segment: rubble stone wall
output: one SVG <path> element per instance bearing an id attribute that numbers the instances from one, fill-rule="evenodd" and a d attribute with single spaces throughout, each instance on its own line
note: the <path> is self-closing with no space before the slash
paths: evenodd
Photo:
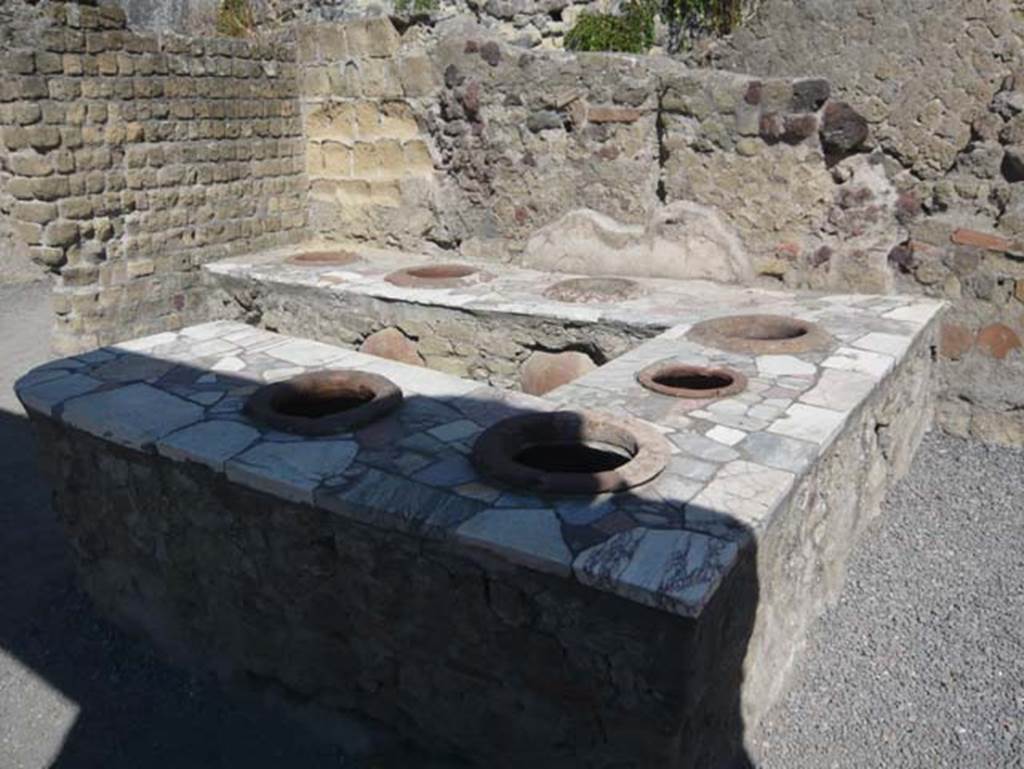
<path id="1" fill-rule="evenodd" d="M 658 249 L 675 247 L 675 265 L 652 273 L 670 277 L 708 277 L 731 282 L 777 283 L 787 271 L 787 285 L 850 288 L 852 274 L 863 287 L 888 289 L 892 282 L 886 254 L 905 237 L 897 222 L 883 222 L 876 213 L 897 198 L 878 171 L 859 161 L 838 176 L 831 167 L 850 147 L 837 147 L 832 135 L 859 115 L 831 99 L 829 82 L 820 79 L 755 77 L 690 68 L 666 58 L 524 50 L 504 44 L 473 24 L 438 38 L 430 28 L 412 26 L 402 33 L 385 17 L 303 27 L 299 32 L 303 111 L 307 137 L 313 228 L 323 236 L 419 249 L 455 250 L 469 256 L 526 262 L 546 269 L 644 274 L 644 265 L 659 261 Z M 587 264 L 585 253 L 619 252 L 619 263 Z M 846 251 L 859 267 L 854 272 L 829 255 Z M 865 227 L 861 218 L 867 208 L 883 226 Z M 643 254 L 628 250 L 638 240 L 649 244 Z M 836 207 L 852 212 L 837 224 Z"/>
<path id="2" fill-rule="evenodd" d="M 1024 444 L 1024 239 L 1024 5 L 1018 0 L 855 0 L 799 0 L 764 2 L 758 16 L 712 48 L 711 59 L 716 67 L 778 77 L 801 75 L 828 78 L 839 98 L 855 105 L 870 127 L 863 148 L 875 152 L 900 197 L 894 212 L 908 228 L 906 242 L 892 253 L 893 289 L 904 292 L 918 292 L 947 299 L 951 303 L 941 345 L 943 389 L 938 423 L 953 433 L 1002 444 Z"/>
<path id="3" fill-rule="evenodd" d="M 582 12 L 607 12 L 619 4 L 611 0 L 436 0 L 421 4 L 428 7 L 419 13 L 430 18 L 431 23 L 442 27 L 451 20 L 471 17 L 507 42 L 520 47 L 561 48 L 565 34 L 573 27 Z M 278 6 L 298 6 L 297 12 L 325 20 L 343 20 L 384 13 L 396 13 L 400 16 L 416 15 L 419 4 L 412 0 L 401 2 L 394 0 L 283 0 Z"/>
<path id="4" fill-rule="evenodd" d="M 32 37 L 18 41 L 24 48 L 8 48 L 0 64 L 0 122 L 4 144 L 0 160 L 0 207 L 19 241 L 34 261 L 59 276 L 55 297 L 57 349 L 79 349 L 177 325 L 206 311 L 197 269 L 202 262 L 247 249 L 276 245 L 301 236 L 305 221 L 305 180 L 293 50 L 285 45 L 135 34 L 125 28 L 125 16 L 118 8 L 57 3 L 42 6 L 49 15 Z"/>
<path id="5" fill-rule="evenodd" d="M 406 20 L 424 21 L 441 28 L 460 19 L 473 18 L 512 44 L 523 47 L 561 47 L 565 35 L 573 26 L 583 11 L 607 12 L 617 4 L 611 0 L 249 0 L 255 23 L 260 30 L 278 28 L 294 22 L 312 23 L 353 20 L 386 15 Z M 213 31 L 220 0 L 119 0 L 133 26 L 161 31 Z"/>

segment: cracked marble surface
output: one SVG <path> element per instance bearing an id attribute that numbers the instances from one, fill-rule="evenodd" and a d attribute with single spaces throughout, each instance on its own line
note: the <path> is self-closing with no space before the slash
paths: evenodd
<path id="1" fill-rule="evenodd" d="M 859 341 L 857 348 L 902 355 L 901 341 L 910 329 L 928 324 L 941 303 L 922 298 L 863 295 L 796 295 L 792 292 L 694 281 L 629 277 L 642 287 L 638 295 L 627 299 L 616 297 L 605 302 L 569 303 L 546 298 L 543 292 L 555 283 L 578 275 L 552 273 L 468 259 L 458 259 L 493 274 L 493 280 L 454 288 L 398 287 L 384 280 L 391 271 L 431 261 L 422 254 L 376 248 L 361 244 L 334 244 L 308 244 L 308 250 L 344 247 L 359 254 L 361 260 L 341 267 L 329 265 L 298 265 L 285 261 L 301 249 L 291 246 L 208 263 L 201 268 L 210 278 L 242 278 L 270 286 L 326 291 L 342 299 L 368 297 L 489 314 L 542 317 L 569 322 L 615 324 L 666 332 L 666 338 L 680 338 L 693 323 L 723 314 L 761 313 L 787 315 L 824 324 L 841 343 Z"/>
<path id="2" fill-rule="evenodd" d="M 401 263 L 366 264 L 338 269 L 235 262 L 208 265 L 207 270 L 246 270 L 293 283 L 417 302 L 476 308 L 479 312 L 516 312 L 595 322 L 603 320 L 662 327 L 664 332 L 575 381 L 538 398 L 308 340 L 286 337 L 231 321 L 218 321 L 130 341 L 37 368 L 18 381 L 16 392 L 27 408 L 112 442 L 179 461 L 200 463 L 242 485 L 379 526 L 482 550 L 524 568 L 540 570 L 682 616 L 698 616 L 751 537 L 760 537 L 799 479 L 831 445 L 853 411 L 875 392 L 941 310 L 941 303 L 913 297 L 816 297 L 699 283 L 646 280 L 643 296 L 611 305 L 565 305 L 542 298 L 538 287 L 563 278 L 524 270 L 501 272 L 493 281 L 464 289 L 403 289 L 383 282 L 383 274 Z M 674 451 L 665 470 L 652 481 L 626 492 L 585 497 L 546 497 L 498 486 L 479 474 L 468 458 L 475 438 L 487 427 L 515 413 L 585 408 L 647 421 L 667 438 Z M 269 429 L 243 414 L 244 399 L 260 385 L 321 368 L 351 368 L 386 375 L 402 388 L 406 400 L 396 412 L 352 432 L 321 438 L 305 438 Z M 695 320 L 745 311 L 785 314 L 817 321 L 835 338 L 831 349 L 796 355 L 742 355 L 704 347 L 684 337 Z M 644 365 L 664 361 L 737 368 L 750 379 L 746 390 L 716 401 L 672 398 L 641 388 L 634 376 Z"/>

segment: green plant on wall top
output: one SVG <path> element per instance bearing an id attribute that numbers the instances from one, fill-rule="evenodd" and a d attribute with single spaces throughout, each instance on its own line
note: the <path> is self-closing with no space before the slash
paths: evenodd
<path id="1" fill-rule="evenodd" d="M 671 53 L 677 52 L 687 40 L 706 34 L 722 35 L 731 31 L 740 20 L 744 0 L 629 0 L 618 14 L 597 14 L 584 12 L 565 38 L 565 48 L 578 51 L 614 51 L 634 53 L 645 53 L 654 42 L 654 25 L 656 16 L 667 26 L 666 48 Z"/>
<path id="2" fill-rule="evenodd" d="M 253 32 L 255 25 L 254 15 L 249 0 L 221 0 L 217 15 L 216 25 L 217 31 L 221 34 L 234 37 L 244 37 L 249 35 Z"/>
<path id="3" fill-rule="evenodd" d="M 654 5 L 648 0 L 632 0 L 623 7 L 621 14 L 582 13 L 574 27 L 567 33 L 564 44 L 567 49 L 579 51 L 612 51 L 632 53 L 644 53 L 650 48 L 654 40 Z"/>

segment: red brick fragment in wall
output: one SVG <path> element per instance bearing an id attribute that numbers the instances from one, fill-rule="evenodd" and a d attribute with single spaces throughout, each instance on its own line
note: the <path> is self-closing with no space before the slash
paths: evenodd
<path id="1" fill-rule="evenodd" d="M 950 323 L 944 323 L 941 328 L 940 343 L 940 353 L 943 357 L 955 360 L 960 359 L 970 348 L 974 340 L 974 333 L 960 324 Z"/>
<path id="2" fill-rule="evenodd" d="M 783 259 L 789 261 L 796 261 L 799 257 L 801 252 L 801 248 L 799 244 L 794 242 L 779 242 L 776 246 L 774 251 L 776 258 Z"/>
<path id="3" fill-rule="evenodd" d="M 978 348 L 996 359 L 1004 359 L 1011 350 L 1021 348 L 1022 344 L 1020 337 L 1012 329 L 1005 325 L 997 323 L 989 325 L 979 331 L 976 342 Z"/>
<path id="4" fill-rule="evenodd" d="M 956 244 L 970 246 L 998 252 L 1021 253 L 1024 248 L 1021 244 L 1012 241 L 1004 237 L 993 234 L 965 228 L 959 228 L 952 233 L 951 241 Z"/>
<path id="5" fill-rule="evenodd" d="M 767 142 L 775 142 L 779 140 L 785 131 L 785 121 L 783 116 L 776 112 L 769 112 L 761 115 L 759 123 L 759 134 L 761 138 Z"/>
<path id="6" fill-rule="evenodd" d="M 641 110 L 625 107 L 601 106 L 589 106 L 587 114 L 588 120 L 593 123 L 631 123 L 635 122 L 641 118 L 643 114 Z"/>
<path id="7" fill-rule="evenodd" d="M 898 220 L 904 224 L 912 220 L 921 214 L 923 209 L 919 197 L 912 191 L 906 191 L 898 195 L 896 206 L 896 215 Z"/>

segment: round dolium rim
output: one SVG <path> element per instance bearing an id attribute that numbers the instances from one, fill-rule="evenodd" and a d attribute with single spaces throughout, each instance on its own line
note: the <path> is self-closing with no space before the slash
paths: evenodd
<path id="1" fill-rule="evenodd" d="M 396 286 L 418 288 L 449 288 L 470 285 L 491 280 L 494 276 L 472 265 L 456 263 L 431 263 L 397 270 L 387 275 L 384 279 Z"/>
<path id="2" fill-rule="evenodd" d="M 568 303 L 611 302 L 627 300 L 642 295 L 641 285 L 632 279 L 612 277 L 583 277 L 563 280 L 548 287 L 544 292 L 545 298 Z"/>
<path id="3" fill-rule="evenodd" d="M 287 263 L 305 266 L 341 266 L 351 264 L 360 260 L 359 255 L 349 251 L 341 250 L 330 251 L 326 250 L 305 252 L 293 255 L 287 259 Z"/>
<path id="4" fill-rule="evenodd" d="M 725 397 L 743 391 L 747 385 L 747 377 L 742 373 L 734 369 L 722 366 L 707 367 L 669 361 L 649 365 L 637 373 L 637 381 L 644 387 L 655 392 L 674 397 L 696 399 L 712 399 Z"/>
<path id="5" fill-rule="evenodd" d="M 399 406 L 403 399 L 401 389 L 390 380 L 380 375 L 352 370 L 333 370 L 303 374 L 284 381 L 263 386 L 249 397 L 245 405 L 245 412 L 255 420 L 276 429 L 302 435 L 318 436 L 350 431 L 382 417 Z"/>
<path id="6" fill-rule="evenodd" d="M 761 354 L 789 354 L 825 350 L 832 346 L 833 338 L 819 325 L 810 321 L 778 315 L 753 314 L 720 317 L 697 323 L 687 333 L 687 338 L 707 346 L 734 352 Z"/>
<path id="7" fill-rule="evenodd" d="M 496 423 L 481 434 L 472 450 L 473 463 L 481 473 L 509 487 L 538 493 L 587 495 L 624 491 L 652 480 L 665 468 L 671 453 L 666 439 L 653 428 L 631 419 L 612 417 L 588 411 L 565 411 L 514 416 Z"/>

